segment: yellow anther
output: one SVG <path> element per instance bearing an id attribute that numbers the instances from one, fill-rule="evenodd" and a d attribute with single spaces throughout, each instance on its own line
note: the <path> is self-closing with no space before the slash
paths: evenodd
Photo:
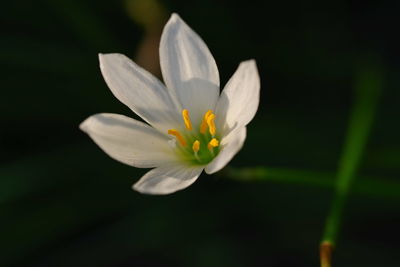
<path id="1" fill-rule="evenodd" d="M 168 134 L 175 136 L 176 138 L 182 146 L 186 146 L 186 142 L 184 138 L 182 136 L 178 130 L 174 129 L 170 129 L 169 131 L 168 129 Z"/>
<path id="2" fill-rule="evenodd" d="M 209 150 L 211 150 L 215 147 L 219 146 L 219 141 L 215 138 L 213 138 L 208 144 L 208 146 L 207 146 Z"/>
<path id="3" fill-rule="evenodd" d="M 207 118 L 207 124 L 209 128 L 209 131 L 212 136 L 214 136 L 216 132 L 216 127 L 214 122 L 215 116 L 214 114 L 210 114 Z"/>
<path id="4" fill-rule="evenodd" d="M 207 130 L 208 125 L 207 122 L 208 117 L 212 114 L 212 111 L 210 110 L 208 110 L 205 114 L 202 121 L 200 128 L 200 132 L 203 134 L 205 134 Z"/>
<path id="5" fill-rule="evenodd" d="M 192 126 L 189 114 L 189 111 L 187 109 L 183 109 L 182 114 L 183 119 L 186 127 L 188 130 L 192 130 Z"/>
<path id="6" fill-rule="evenodd" d="M 195 140 L 192 146 L 193 151 L 196 153 L 199 151 L 200 147 L 200 141 L 196 140 L 196 142 Z"/>

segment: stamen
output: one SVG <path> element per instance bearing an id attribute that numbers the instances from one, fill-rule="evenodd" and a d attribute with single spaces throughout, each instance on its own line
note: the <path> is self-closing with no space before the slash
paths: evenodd
<path id="1" fill-rule="evenodd" d="M 210 110 L 208 110 L 205 114 L 202 121 L 200 128 L 200 132 L 203 134 L 205 134 L 207 130 L 208 125 L 207 122 L 208 117 L 212 114 L 212 111 Z"/>
<path id="2" fill-rule="evenodd" d="M 176 138 L 182 146 L 186 146 L 186 142 L 184 138 L 182 136 L 178 130 L 174 129 L 170 129 L 169 131 L 168 129 L 168 134 L 175 136 Z"/>
<path id="3" fill-rule="evenodd" d="M 215 116 L 214 114 L 210 114 L 207 119 L 207 124 L 209 128 L 209 131 L 212 136 L 215 136 L 216 131 L 216 127 L 214 122 Z"/>
<path id="4" fill-rule="evenodd" d="M 208 144 L 208 146 L 207 146 L 210 151 L 212 151 L 214 147 L 218 147 L 219 145 L 219 141 L 215 138 L 213 138 Z"/>
<path id="5" fill-rule="evenodd" d="M 196 140 L 196 142 L 195 140 L 192 146 L 192 150 L 193 148 L 195 158 L 199 161 L 200 161 L 200 159 L 198 155 L 198 151 L 200 150 L 200 141 Z"/>
<path id="6" fill-rule="evenodd" d="M 200 147 L 200 141 L 196 140 L 196 142 L 195 140 L 192 146 L 193 151 L 196 153 L 199 151 Z"/>
<path id="7" fill-rule="evenodd" d="M 187 109 L 183 109 L 182 114 L 183 119 L 186 127 L 188 130 L 192 130 L 192 126 L 189 114 L 189 111 Z"/>

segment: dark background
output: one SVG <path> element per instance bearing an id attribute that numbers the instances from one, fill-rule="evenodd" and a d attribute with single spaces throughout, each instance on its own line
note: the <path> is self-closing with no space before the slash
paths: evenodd
<path id="1" fill-rule="evenodd" d="M 400 266 L 400 191 L 396 191 L 400 183 L 399 70 L 398 21 L 399 1 L 231 1 L 227 0 L 171 1 L 40 0 L 36 1 L 2 1 L 0 12 L 1 31 L 0 50 L 1 95 L 0 102 L 0 266 L 308 266 L 318 266 L 318 248 L 332 197 L 333 187 L 285 180 L 278 177 L 249 181 L 233 179 L 225 171 L 212 176 L 204 175 L 190 188 L 169 196 L 145 196 L 131 190 L 131 185 L 148 170 L 129 167 L 110 159 L 78 128 L 79 123 L 92 114 L 103 112 L 119 113 L 134 117 L 130 110 L 113 97 L 100 74 L 97 53 L 122 52 L 154 73 L 159 75 L 157 46 L 162 27 L 172 12 L 176 12 L 204 39 L 217 61 L 223 86 L 241 61 L 254 57 L 257 61 L 261 78 L 261 103 L 258 113 L 248 128 L 248 137 L 244 147 L 230 164 L 236 167 L 264 167 L 296 173 L 300 171 L 335 173 L 346 135 L 349 115 L 356 96 L 354 92 L 355 74 L 366 66 L 378 72 L 383 81 L 375 120 L 358 174 L 379 182 L 389 182 L 395 186 L 389 195 L 384 189 L 379 194 L 354 192 L 349 198 L 334 260 L 337 266 Z"/>

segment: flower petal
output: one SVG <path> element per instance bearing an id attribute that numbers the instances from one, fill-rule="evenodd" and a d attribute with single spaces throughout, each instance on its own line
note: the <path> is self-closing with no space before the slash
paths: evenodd
<path id="1" fill-rule="evenodd" d="M 121 54 L 99 54 L 100 65 L 103 76 L 108 86 L 117 99 L 118 99 L 147 122 L 159 130 L 166 133 L 170 126 L 175 124 L 179 119 L 179 111 L 174 104 L 168 92 L 163 84 L 159 80 L 125 56 Z"/>
<path id="2" fill-rule="evenodd" d="M 217 127 L 222 127 L 222 131 L 225 135 L 234 128 L 246 126 L 253 118 L 258 108 L 260 95 L 260 81 L 255 60 L 249 60 L 241 63 L 238 68 L 225 87 L 218 101 L 216 111 L 216 121 Z"/>
<path id="3" fill-rule="evenodd" d="M 177 191 L 181 190 L 191 185 L 198 177 L 201 173 L 204 167 L 197 167 L 181 165 L 176 164 L 174 165 L 167 165 L 160 167 L 154 169 L 148 172 L 137 182 L 133 185 L 133 189 L 142 193 L 151 194 L 156 194 L 161 195 L 173 193 Z"/>
<path id="4" fill-rule="evenodd" d="M 80 129 L 88 134 L 96 144 L 110 156 L 115 159 L 123 163 L 133 166 L 143 168 L 156 167 L 166 163 L 176 161 L 175 155 L 168 144 L 168 138 L 150 126 L 144 123 L 127 117 L 122 115 L 103 113 L 94 115 L 90 117 L 80 124 Z"/>
<path id="5" fill-rule="evenodd" d="M 221 150 L 215 159 L 206 166 L 205 171 L 208 175 L 216 172 L 222 169 L 233 157 L 242 147 L 244 143 L 246 136 L 246 127 L 242 127 L 240 128 L 236 128 L 235 130 L 231 131 L 229 135 L 225 137 L 221 140 Z"/>
<path id="6" fill-rule="evenodd" d="M 214 59 L 208 48 L 202 39 L 176 14 L 172 14 L 163 31 L 160 43 L 160 63 L 164 81 L 171 95 L 174 96 L 181 109 L 188 109 L 191 114 L 191 117 L 194 124 L 199 125 L 202 117 L 207 110 L 214 110 L 219 94 L 219 73 Z"/>

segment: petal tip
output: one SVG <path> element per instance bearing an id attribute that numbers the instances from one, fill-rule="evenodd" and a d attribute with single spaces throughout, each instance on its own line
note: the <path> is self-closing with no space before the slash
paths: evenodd
<path id="1" fill-rule="evenodd" d="M 118 58 L 116 57 L 122 58 L 126 57 L 126 56 L 120 53 L 98 53 L 98 58 L 99 56 L 100 61 L 105 61 L 103 60 L 114 58 Z"/>
<path id="2" fill-rule="evenodd" d="M 141 187 L 140 180 L 131 186 L 132 190 L 133 190 L 142 194 L 153 195 L 166 195 L 174 193 L 179 190 L 167 192 L 154 190 L 149 190 L 149 188 Z"/>
<path id="3" fill-rule="evenodd" d="M 218 171 L 216 170 L 214 170 L 210 168 L 207 166 L 204 171 L 205 171 L 206 174 L 210 175 Z"/>
<path id="4" fill-rule="evenodd" d="M 149 190 L 149 188 L 145 186 L 143 186 L 143 181 L 144 180 L 140 179 L 138 181 L 134 183 L 131 187 L 131 189 L 142 194 L 154 195 L 161 194 L 158 192 L 153 192 L 153 190 Z"/>
<path id="5" fill-rule="evenodd" d="M 176 13 L 174 11 L 171 15 L 170 19 L 171 21 L 175 21 L 180 20 L 181 21 L 182 20 L 181 17 Z"/>
<path id="6" fill-rule="evenodd" d="M 99 53 L 98 54 L 99 61 L 101 68 L 104 64 L 104 61 L 107 54 Z"/>
<path id="7" fill-rule="evenodd" d="M 255 59 L 249 59 L 248 61 L 252 64 L 257 65 L 257 64 Z"/>
<path id="8" fill-rule="evenodd" d="M 82 122 L 80 123 L 79 128 L 81 130 L 86 133 L 88 133 L 93 124 L 94 123 L 100 118 L 106 118 L 111 114 L 105 113 L 98 113 L 93 115 L 92 115 L 87 118 Z"/>
<path id="9" fill-rule="evenodd" d="M 138 185 L 138 182 L 134 183 L 136 184 L 133 184 L 131 188 L 132 188 L 132 190 L 136 191 L 141 193 L 140 189 Z"/>
<path id="10" fill-rule="evenodd" d="M 184 25 L 188 27 L 185 21 L 181 18 L 179 14 L 175 13 L 172 13 L 169 20 L 168 21 L 164 27 L 165 28 L 172 27 L 176 27 L 182 25 Z"/>
<path id="11" fill-rule="evenodd" d="M 255 59 L 249 59 L 244 61 L 243 61 L 239 64 L 242 65 L 249 65 L 253 67 L 257 67 L 257 64 Z"/>
<path id="12" fill-rule="evenodd" d="M 98 53 L 98 57 L 101 62 L 103 59 L 107 54 L 102 53 Z"/>
<path id="13" fill-rule="evenodd" d="M 250 60 L 243 61 L 240 63 L 239 68 L 243 68 L 252 73 L 256 76 L 259 81 L 260 79 L 257 64 L 255 59 L 248 59 Z"/>
<path id="14" fill-rule="evenodd" d="M 89 118 L 80 123 L 79 128 L 80 130 L 86 133 L 88 130 L 88 122 Z"/>

